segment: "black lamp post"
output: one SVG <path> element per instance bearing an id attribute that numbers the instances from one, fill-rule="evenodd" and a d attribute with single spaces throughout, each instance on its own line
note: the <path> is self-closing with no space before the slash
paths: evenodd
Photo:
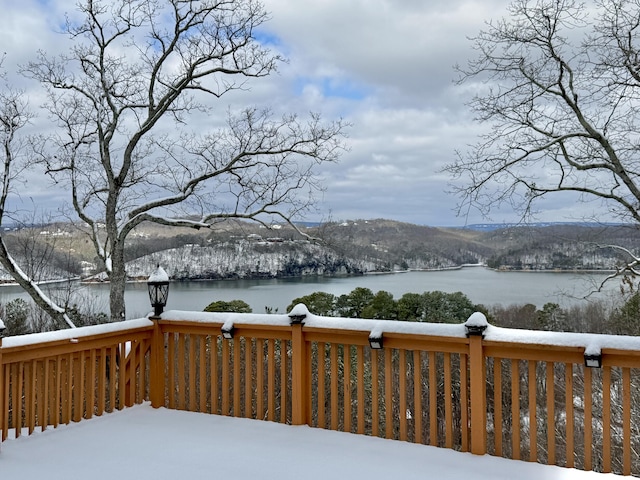
<path id="1" fill-rule="evenodd" d="M 169 277 L 163 268 L 158 265 L 157 268 L 149 277 L 147 281 L 148 289 L 151 305 L 154 310 L 154 316 L 158 317 L 162 314 L 163 309 L 166 305 L 169 291 Z"/>

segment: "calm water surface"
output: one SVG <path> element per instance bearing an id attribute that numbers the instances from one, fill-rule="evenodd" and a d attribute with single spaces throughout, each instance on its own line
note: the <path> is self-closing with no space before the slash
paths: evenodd
<path id="1" fill-rule="evenodd" d="M 607 274 L 531 272 L 498 272 L 481 267 L 467 267 L 456 270 L 429 272 L 412 272 L 362 276 L 358 277 L 250 280 L 185 282 L 171 284 L 167 309 L 200 310 L 213 301 L 240 299 L 248 303 L 255 313 L 263 313 L 268 306 L 283 314 L 293 299 L 318 291 L 339 295 L 348 293 L 357 287 L 366 287 L 375 292 L 382 290 L 391 292 L 397 300 L 405 293 L 421 293 L 426 291 L 463 292 L 475 303 L 490 305 L 500 304 L 504 305 L 530 303 L 540 307 L 551 301 L 566 306 L 580 302 L 580 298 L 592 290 L 594 283 L 602 280 Z M 147 314 L 150 309 L 146 284 L 129 284 L 125 293 L 128 317 L 132 318 Z M 108 311 L 108 285 L 81 286 L 81 294 L 90 301 L 95 311 Z M 14 298 L 25 296 L 18 287 L 1 287 L 0 292 L 0 302 L 4 303 Z M 597 294 L 593 298 L 605 298 L 618 290 L 620 282 L 610 281 L 604 294 Z"/>
<path id="2" fill-rule="evenodd" d="M 426 291 L 463 292 L 475 303 L 490 305 L 500 304 L 504 305 L 530 303 L 540 307 L 551 301 L 566 306 L 580 302 L 582 297 L 593 289 L 593 285 L 603 279 L 607 274 L 531 272 L 498 272 L 481 267 L 467 267 L 456 270 L 429 272 L 413 272 L 334 278 L 318 277 L 299 279 L 237 280 L 171 283 L 167 309 L 194 310 L 200 311 L 212 301 L 241 299 L 248 303 L 255 313 L 263 313 L 268 306 L 283 314 L 293 299 L 318 291 L 339 295 L 348 293 L 357 287 L 366 287 L 375 292 L 382 290 L 391 292 L 397 300 L 405 293 L 421 293 Z M 127 316 L 131 318 L 144 315 L 150 311 L 146 284 L 128 284 L 126 290 Z M 94 311 L 108 311 L 108 285 L 87 285 L 80 288 L 82 296 L 90 301 Z M 26 298 L 18 287 L 1 287 L 0 292 L 0 302 L 4 303 L 18 297 Z M 604 298 L 618 291 L 619 281 L 610 281 L 604 294 L 597 294 L 593 298 Z"/>

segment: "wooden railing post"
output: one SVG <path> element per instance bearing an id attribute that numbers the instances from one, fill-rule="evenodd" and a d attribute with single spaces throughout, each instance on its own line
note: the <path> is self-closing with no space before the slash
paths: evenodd
<path id="1" fill-rule="evenodd" d="M 154 325 L 151 341 L 149 387 L 149 393 L 152 407 L 157 408 L 161 407 L 165 405 L 165 389 L 164 354 L 164 335 L 159 324 L 159 318 L 152 318 Z"/>
<path id="2" fill-rule="evenodd" d="M 302 425 L 307 423 L 308 419 L 307 411 L 308 407 L 308 386 L 307 349 L 303 329 L 303 322 L 308 312 L 304 306 L 300 304 L 295 307 L 289 314 L 291 320 L 292 336 L 292 350 L 291 359 L 292 365 L 291 369 L 292 377 L 292 425 Z M 297 307 L 304 307 L 303 309 Z"/>
<path id="3" fill-rule="evenodd" d="M 470 316 L 465 325 L 469 342 L 470 393 L 469 399 L 470 405 L 471 449 L 471 453 L 479 455 L 486 455 L 486 366 L 482 342 L 484 331 L 488 325 L 486 318 L 482 313 L 476 312 Z"/>

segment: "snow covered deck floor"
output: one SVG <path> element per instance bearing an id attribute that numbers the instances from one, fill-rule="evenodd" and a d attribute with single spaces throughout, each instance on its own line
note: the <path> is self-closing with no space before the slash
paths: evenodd
<path id="1" fill-rule="evenodd" d="M 623 477 L 470 454 L 396 441 L 311 428 L 305 426 L 295 427 L 275 423 L 164 409 L 154 409 L 146 404 L 17 439 L 9 439 L 0 446 L 0 470 L 3 479 L 26 478 L 111 480 L 121 478 L 140 480 L 149 479 L 188 479 L 215 478 L 240 480 L 249 479 L 313 479 L 342 478 L 375 480 L 436 478 L 440 480 L 472 479 L 477 480 L 541 480 L 603 480 Z"/>

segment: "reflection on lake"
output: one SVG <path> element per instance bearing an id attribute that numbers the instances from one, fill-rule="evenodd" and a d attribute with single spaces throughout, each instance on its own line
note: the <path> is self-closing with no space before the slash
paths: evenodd
<path id="1" fill-rule="evenodd" d="M 389 291 L 397 300 L 405 293 L 421 293 L 426 291 L 463 292 L 475 303 L 488 305 L 501 304 L 505 305 L 531 303 L 540 308 L 547 302 L 554 302 L 566 306 L 580 302 L 582 297 L 591 291 L 607 274 L 536 272 L 499 272 L 481 267 L 467 267 L 455 270 L 388 274 L 333 278 L 324 277 L 254 280 L 238 280 L 183 282 L 171 283 L 167 309 L 192 310 L 202 311 L 211 301 L 241 299 L 248 303 L 255 313 L 263 313 L 266 307 L 277 308 L 279 313 L 283 313 L 294 298 L 321 291 L 337 295 L 345 294 L 357 287 L 370 288 L 374 293 L 380 290 Z M 146 284 L 128 284 L 125 294 L 127 305 L 127 316 L 131 318 L 146 315 L 150 310 Z M 96 312 L 108 310 L 108 285 L 82 285 L 78 291 L 89 301 Z M 19 287 L 1 287 L 0 292 L 0 302 L 4 303 L 18 297 L 27 298 Z M 591 298 L 604 299 L 618 291 L 619 280 L 609 281 L 604 293 L 596 294 Z"/>

